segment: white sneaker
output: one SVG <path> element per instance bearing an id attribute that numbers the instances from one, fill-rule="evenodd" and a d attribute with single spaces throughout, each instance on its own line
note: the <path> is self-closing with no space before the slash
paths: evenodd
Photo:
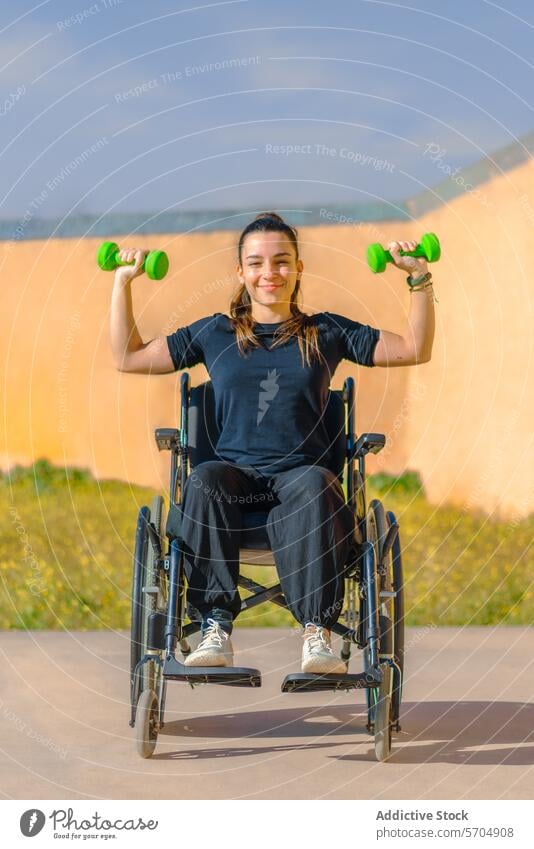
<path id="1" fill-rule="evenodd" d="M 198 647 L 184 659 L 184 665 L 189 666 L 214 667 L 229 667 L 233 666 L 233 647 L 229 636 L 219 625 L 214 619 L 208 619 L 208 628 L 204 633 Z"/>
<path id="2" fill-rule="evenodd" d="M 307 622 L 304 633 L 304 642 L 302 654 L 302 672 L 317 674 L 347 674 L 347 664 L 333 653 L 330 643 L 330 632 L 320 626 L 316 626 Z"/>

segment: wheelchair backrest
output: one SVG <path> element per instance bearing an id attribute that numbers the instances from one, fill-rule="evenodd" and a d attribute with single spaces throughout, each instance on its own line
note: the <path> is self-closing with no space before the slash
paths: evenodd
<path id="1" fill-rule="evenodd" d="M 219 433 L 216 421 L 214 393 L 211 381 L 207 381 L 190 389 L 188 411 L 188 444 L 191 469 L 202 462 L 218 459 L 215 448 Z M 341 390 L 331 390 L 325 412 L 325 424 L 329 438 L 330 456 L 321 463 L 333 472 L 342 482 L 346 453 L 345 410 Z"/>

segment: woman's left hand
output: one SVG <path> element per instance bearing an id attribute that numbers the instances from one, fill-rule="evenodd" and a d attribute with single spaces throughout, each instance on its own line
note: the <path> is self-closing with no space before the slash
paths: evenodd
<path id="1" fill-rule="evenodd" d="M 413 241 L 391 241 L 388 245 L 388 249 L 393 259 L 396 266 L 409 274 L 414 278 L 418 277 L 427 273 L 428 269 L 427 261 L 425 258 L 404 256 L 400 256 L 400 251 L 413 251 L 417 246 L 417 242 Z"/>

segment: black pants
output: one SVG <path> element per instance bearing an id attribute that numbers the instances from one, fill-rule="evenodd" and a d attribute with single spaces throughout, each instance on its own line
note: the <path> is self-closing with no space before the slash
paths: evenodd
<path id="1" fill-rule="evenodd" d="M 182 500 L 183 517 L 181 535 L 184 542 L 185 565 L 188 582 L 188 604 L 199 611 L 204 620 L 211 614 L 215 619 L 230 622 L 239 612 L 241 603 L 237 586 L 239 571 L 239 542 L 243 511 L 269 510 L 266 528 L 282 589 L 289 609 L 299 624 L 311 622 L 328 628 L 337 621 L 342 609 L 344 594 L 344 574 L 354 537 L 354 516 L 346 503 L 341 483 L 329 469 L 316 465 L 306 465 L 270 476 L 263 476 L 256 468 L 220 461 L 206 461 L 193 468 L 187 480 Z"/>

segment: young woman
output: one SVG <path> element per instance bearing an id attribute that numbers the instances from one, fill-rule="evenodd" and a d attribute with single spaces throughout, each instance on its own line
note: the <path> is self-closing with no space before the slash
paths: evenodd
<path id="1" fill-rule="evenodd" d="M 328 467 L 329 445 L 323 414 L 334 372 L 342 358 L 367 367 L 411 366 L 430 360 L 434 331 L 433 295 L 426 260 L 400 256 L 400 251 L 414 250 L 415 241 L 391 241 L 388 246 L 397 267 L 407 273 L 411 294 L 407 325 L 403 335 L 365 325 L 344 316 L 325 312 L 307 316 L 297 305 L 304 265 L 300 259 L 297 232 L 274 212 L 262 212 L 240 234 L 237 252 L 238 289 L 230 304 L 229 316 L 219 312 L 145 343 L 141 340 L 132 311 L 130 284 L 140 273 L 146 250 L 122 249 L 121 259 L 135 264 L 116 269 L 111 308 L 111 339 L 115 366 L 121 371 L 144 374 L 173 372 L 204 362 L 213 385 L 220 437 L 215 448 L 219 460 L 201 463 L 192 470 L 182 497 L 183 517 L 182 531 L 188 583 L 188 603 L 202 618 L 201 642 L 185 661 L 190 666 L 233 666 L 232 624 L 241 607 L 237 584 L 239 569 L 239 533 L 244 509 L 269 509 L 267 531 L 285 599 L 292 614 L 303 627 L 302 671 L 318 673 L 346 673 L 346 664 L 331 651 L 330 630 L 342 611 L 345 569 L 353 538 L 354 520 L 338 480 Z"/>

